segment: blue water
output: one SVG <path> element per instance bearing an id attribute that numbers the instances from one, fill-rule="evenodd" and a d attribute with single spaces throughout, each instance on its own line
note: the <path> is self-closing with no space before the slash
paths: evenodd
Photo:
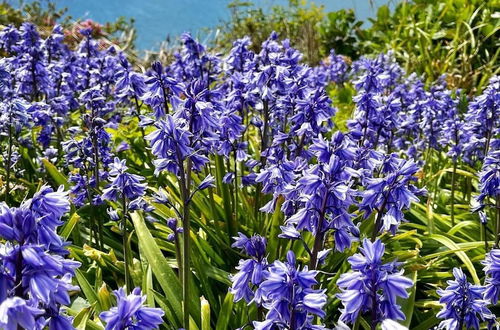
<path id="1" fill-rule="evenodd" d="M 57 0 L 53 0 L 59 8 L 68 8 L 68 14 L 75 19 L 84 19 L 89 18 L 98 22 L 107 22 L 112 21 L 121 16 L 135 19 L 135 25 L 137 32 L 136 46 L 142 50 L 157 48 L 161 41 L 165 40 L 167 36 L 173 37 L 188 31 L 196 35 L 206 35 L 204 28 L 214 28 L 224 20 L 230 18 L 230 12 L 227 6 L 231 0 Z M 358 18 L 364 20 L 375 15 L 377 9 L 380 5 L 390 2 L 387 0 L 314 0 L 314 4 L 323 5 L 328 12 L 345 8 L 353 8 Z M 274 4 L 288 4 L 287 0 L 254 0 L 253 3 L 264 8 L 268 8 Z M 18 4 L 18 0 L 8 0 L 9 3 Z"/>

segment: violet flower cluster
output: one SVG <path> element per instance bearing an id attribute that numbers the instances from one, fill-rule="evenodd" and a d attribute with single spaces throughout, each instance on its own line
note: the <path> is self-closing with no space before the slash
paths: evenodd
<path id="1" fill-rule="evenodd" d="M 385 248 L 384 244 L 378 239 L 373 242 L 365 239 L 359 253 L 347 258 L 353 271 L 341 275 L 337 283 L 342 292 L 337 295 L 342 302 L 343 306 L 340 320 L 352 324 L 356 321 L 360 314 L 366 314 L 370 316 L 372 325 L 380 323 L 386 319 L 397 320 L 404 320 L 405 316 L 401 310 L 401 308 L 397 301 L 398 298 L 406 298 L 409 296 L 407 290 L 414 285 L 412 281 L 403 275 L 403 270 L 399 270 L 401 263 L 395 262 L 383 263 L 382 259 L 384 254 Z"/>
<path id="2" fill-rule="evenodd" d="M 110 183 L 103 191 L 102 198 L 111 201 L 117 201 L 125 205 L 126 209 L 130 211 L 140 209 L 144 209 L 148 210 L 149 208 L 143 198 L 147 187 L 147 183 L 143 183 L 144 177 L 134 174 L 128 172 L 128 168 L 126 165 L 126 161 L 115 157 L 114 161 L 110 166 L 109 177 Z"/>
<path id="3" fill-rule="evenodd" d="M 233 246 L 242 250 L 251 259 L 241 260 L 237 267 L 238 273 L 231 276 L 232 286 L 230 290 L 233 294 L 235 301 L 243 300 L 254 303 L 268 310 L 264 321 L 253 321 L 254 329 L 323 329 L 323 327 L 312 323 L 315 315 L 322 318 L 326 315 L 322 308 L 326 303 L 326 296 L 325 291 L 313 288 L 318 284 L 316 279 L 317 271 L 309 270 L 307 266 L 301 268 L 297 263 L 295 256 L 292 251 L 288 251 L 286 263 L 278 260 L 271 264 L 268 263 L 266 255 L 266 239 L 256 234 L 249 238 L 240 232 Z"/>
<path id="4" fill-rule="evenodd" d="M 105 330 L 116 330 L 139 329 L 149 330 L 158 329 L 161 324 L 163 324 L 163 318 L 164 312 L 159 308 L 148 307 L 144 306 L 146 300 L 146 296 L 142 295 L 140 288 L 135 288 L 130 295 L 126 295 L 125 291 L 122 287 L 113 292 L 117 299 L 117 306 L 112 308 L 108 311 L 102 312 L 99 316 L 106 324 Z"/>
<path id="5" fill-rule="evenodd" d="M 27 329 L 43 329 L 47 326 L 52 329 L 73 329 L 71 318 L 64 313 L 64 307 L 71 304 L 70 292 L 80 290 L 72 284 L 72 277 L 81 263 L 64 258 L 68 253 L 66 247 L 67 243 L 57 234 L 57 230 L 62 224 L 61 218 L 68 213 L 70 206 L 68 198 L 68 193 L 61 190 L 53 191 L 50 187 L 44 186 L 30 199 L 25 201 L 18 208 L 10 207 L 4 204 L 0 204 L 0 236 L 5 242 L 0 244 L 0 327 L 7 329 L 16 329 L 20 327 Z"/>
<path id="6" fill-rule="evenodd" d="M 460 268 L 454 268 L 453 273 L 455 280 L 448 280 L 448 288 L 436 290 L 441 297 L 439 302 L 445 305 L 442 310 L 437 314 L 438 318 L 445 319 L 439 324 L 438 329 L 454 330 L 461 329 L 465 326 L 467 329 L 471 328 L 476 329 L 480 329 L 480 322 L 486 321 L 488 324 L 488 329 L 492 329 L 496 322 L 496 317 L 487 307 L 488 301 L 483 299 L 485 288 L 484 286 L 474 285 L 468 282 L 466 276 Z"/>
<path id="7" fill-rule="evenodd" d="M 491 304 L 496 305 L 500 297 L 500 249 L 493 249 L 487 253 L 483 262 L 484 267 L 483 269 L 486 275 L 485 286 L 483 298 L 491 303 Z"/>

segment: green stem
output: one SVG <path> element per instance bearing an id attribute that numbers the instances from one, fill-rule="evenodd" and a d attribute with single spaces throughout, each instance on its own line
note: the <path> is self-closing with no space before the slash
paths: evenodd
<path id="1" fill-rule="evenodd" d="M 184 321 L 184 326 L 185 330 L 189 330 L 189 303 L 190 269 L 190 218 L 189 205 L 189 187 L 187 184 L 185 187 L 185 195 L 183 213 L 183 283 Z M 189 164 L 192 161 L 188 161 Z"/>
<path id="2" fill-rule="evenodd" d="M 488 247 L 487 234 L 487 223 L 483 223 L 481 229 L 481 235 L 483 238 L 485 246 L 485 253 L 488 252 L 489 246 Z"/>
<path id="3" fill-rule="evenodd" d="M 122 227 L 123 233 L 122 231 L 123 244 L 124 264 L 125 274 L 125 278 L 126 294 L 130 293 L 131 289 L 131 284 L 130 267 L 130 243 L 128 239 L 127 212 L 126 197 L 122 193 Z"/>
<path id="4" fill-rule="evenodd" d="M 317 256 L 319 252 L 323 246 L 324 233 L 323 232 L 323 221 L 324 223 L 326 205 L 328 197 L 328 192 L 327 190 L 323 197 L 318 223 L 316 231 L 315 239 L 309 265 L 310 269 L 312 270 L 317 268 Z"/>
<path id="5" fill-rule="evenodd" d="M 179 239 L 179 236 L 176 229 L 174 232 L 175 245 L 176 253 L 176 259 L 179 271 L 179 278 L 182 282 L 183 277 L 182 260 L 181 255 L 181 251 Z"/>
<path id="6" fill-rule="evenodd" d="M 12 165 L 11 162 L 12 156 L 13 138 L 12 125 L 9 125 L 8 147 L 8 149 L 6 175 L 6 184 L 5 197 L 5 201 L 8 205 L 9 202 L 10 192 L 10 181 L 11 169 Z"/>
<path id="7" fill-rule="evenodd" d="M 262 170 L 265 166 L 267 158 L 262 155 L 267 148 L 268 142 L 268 132 L 269 110 L 269 104 L 267 100 L 263 100 L 263 128 L 262 132 L 261 141 L 260 162 L 261 161 L 260 167 Z M 262 184 L 258 183 L 256 186 L 255 205 L 254 212 L 255 220 L 258 220 L 260 207 L 260 198 L 262 188 Z"/>
<path id="8" fill-rule="evenodd" d="M 134 93 L 134 99 L 136 107 L 136 116 L 143 140 L 144 140 L 145 136 L 145 131 L 143 127 L 141 126 L 140 125 L 141 118 L 140 117 L 141 113 L 140 108 L 141 110 L 141 107 L 138 100 L 137 96 Z"/>
<path id="9" fill-rule="evenodd" d="M 455 186 L 456 174 L 457 164 L 457 160 L 454 160 L 453 165 L 453 169 L 451 181 L 451 220 L 452 228 L 455 224 L 454 212 L 455 194 Z"/>
<path id="10" fill-rule="evenodd" d="M 387 203 L 387 199 L 385 196 L 382 204 L 380 209 L 378 210 L 377 217 L 375 220 L 371 239 L 373 243 L 375 241 L 380 229 L 382 216 Z"/>
<path id="11" fill-rule="evenodd" d="M 180 185 L 183 202 L 183 214 L 182 218 L 183 228 L 183 241 L 182 276 L 183 298 L 183 324 L 185 330 L 189 330 L 189 309 L 190 263 L 190 214 L 189 210 L 190 202 L 190 197 L 191 171 L 192 163 L 191 159 L 188 159 L 187 168 L 185 169 L 183 160 L 179 148 L 177 148 L 176 153 L 179 166 L 179 172 Z"/>
<path id="12" fill-rule="evenodd" d="M 238 225 L 238 181 L 237 162 L 237 158 L 236 149 L 234 152 L 234 222 L 237 227 Z"/>
<path id="13" fill-rule="evenodd" d="M 97 127 L 93 126 L 91 131 L 94 157 L 94 175 L 95 183 L 96 187 L 95 188 L 98 192 L 100 188 L 99 165 L 100 158 L 99 155 L 99 149 L 97 131 Z M 102 217 L 97 217 L 97 224 L 96 245 L 103 251 L 103 224 Z M 96 116 L 95 112 L 96 111 L 92 110 L 92 117 L 95 118 Z"/>

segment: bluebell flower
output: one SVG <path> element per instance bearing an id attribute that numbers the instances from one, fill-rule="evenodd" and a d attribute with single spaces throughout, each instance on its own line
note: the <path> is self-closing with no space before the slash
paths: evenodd
<path id="1" fill-rule="evenodd" d="M 224 69 L 230 74 L 234 74 L 234 72 L 243 72 L 248 69 L 248 63 L 251 62 L 255 54 L 248 49 L 251 44 L 250 37 L 246 36 L 233 42 L 233 46 L 229 52 L 228 56 L 224 61 L 225 66 Z"/>
<path id="2" fill-rule="evenodd" d="M 105 330 L 148 329 L 158 329 L 161 324 L 163 324 L 163 318 L 164 313 L 161 309 L 143 306 L 147 297 L 142 295 L 140 288 L 135 288 L 131 294 L 127 296 L 123 288 L 113 291 L 117 299 L 117 307 L 112 307 L 109 311 L 103 312 L 98 316 L 106 323 Z"/>
<path id="3" fill-rule="evenodd" d="M 347 78 L 348 70 L 349 68 L 346 59 L 341 55 L 337 55 L 333 48 L 325 60 L 321 61 L 320 65 L 315 68 L 316 74 L 320 83 L 325 86 L 329 83 L 333 82 L 337 84 L 343 83 Z"/>
<path id="4" fill-rule="evenodd" d="M 483 300 L 483 295 L 485 290 L 484 286 L 470 284 L 467 280 L 467 278 L 460 268 L 453 268 L 453 274 L 456 279 L 447 281 L 448 285 L 447 289 L 440 289 L 436 291 L 441 297 L 439 301 L 444 305 L 443 309 L 435 316 L 444 320 L 438 325 L 438 329 L 456 330 L 464 327 L 468 328 L 480 329 L 480 321 L 487 321 L 489 330 L 496 322 L 495 317 L 487 307 L 489 301 Z"/>
<path id="5" fill-rule="evenodd" d="M 35 307 L 28 305 L 27 301 L 19 297 L 6 298 L 1 304 L 0 302 L 0 328 L 7 330 L 16 330 L 20 327 L 27 329 L 38 329 L 38 325 L 36 319 L 40 316 L 44 314 L 44 311 Z"/>
<path id="6" fill-rule="evenodd" d="M 465 118 L 463 133 L 463 138 L 465 158 L 469 163 L 473 164 L 474 162 L 483 160 L 487 155 L 490 150 L 492 139 L 500 133 L 499 129 L 500 125 L 500 76 L 493 76 L 490 80 L 488 85 L 485 89 L 482 94 L 474 98 L 469 104 Z"/>
<path id="7" fill-rule="evenodd" d="M 169 103 L 172 102 L 172 97 L 181 94 L 183 90 L 183 86 L 172 77 L 166 73 L 160 62 L 153 62 L 150 77 L 145 80 L 148 90 L 144 96 L 144 102 L 152 107 L 157 119 L 161 118 L 169 113 Z"/>
<path id="8" fill-rule="evenodd" d="M 404 320 L 405 316 L 397 302 L 397 298 L 408 298 L 407 290 L 413 286 L 413 282 L 409 279 L 403 276 L 403 271 L 399 269 L 400 263 L 392 262 L 384 264 L 382 259 L 385 249 L 384 245 L 378 238 L 375 242 L 365 239 L 359 253 L 348 258 L 348 261 L 351 265 L 353 271 L 348 273 L 342 274 L 336 284 L 342 291 L 336 296 L 341 300 L 344 307 L 341 311 L 342 312 L 340 320 L 352 324 L 356 322 L 360 314 L 369 313 L 372 317 L 371 323 L 375 325 L 386 319 L 400 320 Z"/>
<path id="9" fill-rule="evenodd" d="M 239 272 L 230 277 L 232 284 L 230 290 L 234 295 L 234 300 L 237 301 L 243 299 L 247 302 L 251 302 L 253 298 L 257 304 L 261 303 L 261 296 L 255 292 L 257 288 L 265 278 L 267 273 L 268 263 L 266 257 L 266 250 L 267 244 L 266 239 L 258 235 L 255 235 L 249 238 L 240 232 L 238 237 L 234 237 L 235 241 L 232 246 L 240 249 L 247 255 L 251 257 L 250 259 L 240 260 L 238 265 L 236 268 Z"/>
<path id="10" fill-rule="evenodd" d="M 479 189 L 480 193 L 477 199 L 480 204 L 484 204 L 488 197 L 496 198 L 500 198 L 500 150 L 491 150 L 488 154 L 484 161 L 481 172 L 479 174 Z"/>
<path id="11" fill-rule="evenodd" d="M 120 200 L 120 198 L 124 198 L 130 202 L 144 196 L 147 184 L 141 182 L 144 181 L 144 177 L 132 173 L 128 173 L 128 167 L 125 165 L 127 160 L 121 160 L 115 156 L 114 163 L 110 167 L 110 185 L 105 189 L 104 189 L 102 197 L 107 200 L 114 201 Z"/>
<path id="12" fill-rule="evenodd" d="M 208 154 L 214 153 L 218 138 L 219 123 L 218 122 L 216 107 L 213 102 L 209 102 L 206 98 L 208 91 L 203 85 L 201 80 L 195 80 L 190 83 L 185 91 L 185 98 L 178 102 L 175 113 L 171 116 L 167 115 L 165 120 L 160 120 L 156 125 L 157 129 L 145 138 L 151 142 L 152 152 L 158 159 L 154 161 L 156 173 L 166 170 L 176 174 L 180 174 L 180 170 L 184 168 L 184 160 L 190 159 L 193 171 L 201 171 L 209 161 Z"/>
<path id="13" fill-rule="evenodd" d="M 287 217 L 285 222 L 286 226 L 282 227 L 283 232 L 280 237 L 300 239 L 299 231 L 309 231 L 315 236 L 315 244 L 311 249 L 311 268 L 316 268 L 318 264 L 318 255 L 323 248 L 324 241 L 327 235 L 331 233 L 334 239 L 336 250 L 342 251 L 349 247 L 353 241 L 357 239 L 357 230 L 352 221 L 352 215 L 348 210 L 354 203 L 353 177 L 358 174 L 351 167 L 355 158 L 356 148 L 351 140 L 341 132 L 336 132 L 329 141 L 323 139 L 321 135 L 314 139 L 309 149 L 317 163 L 303 168 L 302 172 L 295 181 L 288 186 L 284 192 L 285 200 L 281 208 Z"/>
<path id="14" fill-rule="evenodd" d="M 481 262 L 484 266 L 483 270 L 486 274 L 485 287 L 483 295 L 484 299 L 495 305 L 498 301 L 500 296 L 500 249 L 493 249 L 485 255 L 485 260 Z"/>
<path id="15" fill-rule="evenodd" d="M 215 187 L 215 177 L 214 177 L 210 174 L 206 176 L 200 183 L 197 188 L 198 190 L 202 190 L 206 189 L 210 187 Z"/>
<path id="16" fill-rule="evenodd" d="M 412 182 L 417 180 L 416 174 L 418 170 L 417 165 L 412 161 L 404 160 L 392 155 L 387 155 L 380 165 L 380 172 L 383 176 L 376 178 L 365 178 L 364 183 L 367 189 L 362 192 L 363 199 L 360 204 L 360 210 L 365 211 L 365 218 L 369 217 L 375 209 L 378 213 L 375 225 L 375 232 L 391 231 L 394 234 L 402 221 L 404 221 L 404 216 L 403 211 L 409 208 L 412 202 L 418 202 L 418 195 L 424 194 L 425 190 L 417 188 Z"/>
<path id="17" fill-rule="evenodd" d="M 144 76 L 138 72 L 134 72 L 132 67 L 123 54 L 120 54 L 120 70 L 117 71 L 115 75 L 116 81 L 115 92 L 118 97 L 134 97 L 140 100 L 146 92 L 146 85 Z"/>
<path id="18" fill-rule="evenodd" d="M 318 283 L 315 278 L 318 272 L 308 270 L 307 266 L 301 269 L 297 266 L 294 253 L 288 250 L 286 262 L 276 261 L 269 267 L 265 280 L 260 285 L 258 291 L 264 301 L 263 306 L 268 310 L 265 322 L 253 322 L 256 329 L 270 329 L 274 328 L 283 329 L 314 329 L 312 324 L 313 316 L 317 316 L 323 318 L 325 315 L 323 308 L 326 303 L 326 293 L 322 290 L 313 288 Z"/>
<path id="19" fill-rule="evenodd" d="M 195 80 L 202 81 L 203 86 L 207 88 L 216 80 L 221 71 L 222 62 L 220 58 L 207 52 L 206 47 L 193 38 L 190 33 L 183 33 L 180 38 L 182 43 L 180 51 L 174 54 L 174 62 L 170 65 L 169 70 L 178 81 L 188 84 Z"/>
<path id="20" fill-rule="evenodd" d="M 4 50 L 9 53 L 13 52 L 15 49 L 16 44 L 17 44 L 21 37 L 18 29 L 16 29 L 13 25 L 9 25 L 5 27 L 0 31 L 0 47 Z"/>
<path id="21" fill-rule="evenodd" d="M 78 287 L 72 285 L 71 280 L 80 263 L 64 258 L 68 253 L 65 242 L 56 232 L 62 224 L 61 218 L 69 211 L 69 203 L 67 194 L 61 190 L 55 191 L 45 185 L 33 198 L 25 201 L 17 208 L 10 208 L 4 204 L 0 204 L 0 237 L 7 241 L 0 244 L 0 311 L 0 327 L 8 329 L 16 329 L 18 324 L 28 329 L 42 329 L 48 321 L 49 328 L 61 329 L 60 325 L 67 324 L 66 329 L 72 329 L 71 322 L 63 313 L 63 307 L 71 304 L 69 292 L 78 291 Z"/>

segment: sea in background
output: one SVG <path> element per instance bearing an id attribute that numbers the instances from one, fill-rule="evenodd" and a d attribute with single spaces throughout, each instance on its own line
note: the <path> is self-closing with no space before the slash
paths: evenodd
<path id="1" fill-rule="evenodd" d="M 166 40 L 167 37 L 174 38 L 184 32 L 190 32 L 194 35 L 207 36 L 207 29 L 214 29 L 225 20 L 229 19 L 230 11 L 227 6 L 232 1 L 228 0 L 52 0 L 60 8 L 68 8 L 68 14 L 75 19 L 91 19 L 101 23 L 114 21 L 119 17 L 134 18 L 134 25 L 137 31 L 136 47 L 141 50 L 148 50 L 157 49 L 162 41 Z M 374 17 L 379 6 L 390 3 L 388 0 L 314 0 L 309 2 L 324 6 L 325 11 L 333 11 L 350 8 L 354 9 L 358 19 L 365 21 L 370 17 Z M 253 0 L 254 5 L 267 9 L 275 4 L 286 5 L 288 0 Z M 19 5 L 19 0 L 7 0 L 8 4 Z"/>

